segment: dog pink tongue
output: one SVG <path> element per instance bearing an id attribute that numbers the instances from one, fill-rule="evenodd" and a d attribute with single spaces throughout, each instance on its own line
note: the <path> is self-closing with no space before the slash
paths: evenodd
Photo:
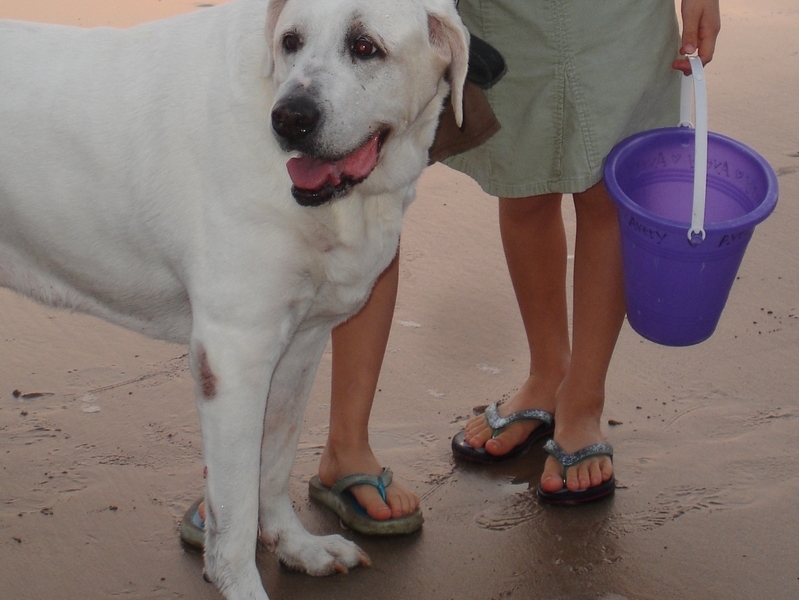
<path id="1" fill-rule="evenodd" d="M 331 163 L 303 155 L 290 159 L 287 164 L 288 173 L 293 183 L 297 188 L 305 190 L 317 190 L 328 184 L 335 186 L 339 185 L 344 177 L 355 182 L 361 181 L 367 177 L 376 166 L 378 158 L 378 146 L 379 134 L 376 134 L 361 147 L 343 159 Z"/>

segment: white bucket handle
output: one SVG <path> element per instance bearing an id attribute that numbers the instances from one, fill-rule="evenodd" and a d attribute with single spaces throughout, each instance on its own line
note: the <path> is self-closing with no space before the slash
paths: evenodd
<path id="1" fill-rule="evenodd" d="M 692 100 L 695 111 L 695 150 L 693 196 L 693 202 L 691 226 L 687 234 L 689 242 L 694 245 L 701 243 L 705 238 L 704 221 L 706 197 L 708 142 L 708 122 L 706 86 L 701 59 L 697 56 L 688 57 L 691 66 L 692 74 L 683 76 L 681 87 L 680 127 L 692 127 Z"/>

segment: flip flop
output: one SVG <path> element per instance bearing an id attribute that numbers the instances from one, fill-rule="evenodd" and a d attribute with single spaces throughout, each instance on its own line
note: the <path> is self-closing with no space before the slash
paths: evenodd
<path id="1" fill-rule="evenodd" d="M 541 425 L 531 432 L 528 438 L 505 454 L 501 455 L 492 455 L 483 448 L 474 448 L 465 442 L 465 431 L 461 431 L 453 437 L 451 445 L 453 453 L 456 457 L 475 462 L 486 464 L 491 464 L 513 459 L 525 453 L 528 449 L 541 440 L 552 436 L 554 431 L 554 420 L 552 414 L 546 411 L 537 409 L 528 409 L 515 412 L 505 417 L 498 415 L 497 404 L 493 403 L 486 407 L 484 414 L 489 425 L 494 431 L 492 437 L 496 437 L 501 431 L 513 423 L 528 420 L 541 421 Z"/>
<path id="2" fill-rule="evenodd" d="M 200 517 L 198 509 L 204 498 L 200 496 L 185 512 L 180 525 L 180 537 L 183 542 L 196 548 L 203 549 L 205 540 L 204 525 L 204 520 Z"/>
<path id="3" fill-rule="evenodd" d="M 611 445 L 607 443 L 599 443 L 588 446 L 572 454 L 567 453 L 551 438 L 544 446 L 544 450 L 556 459 L 563 467 L 563 478 L 564 486 L 556 492 L 548 492 L 542 489 L 539 482 L 537 489 L 538 496 L 543 502 L 560 505 L 577 505 L 596 501 L 610 496 L 615 492 L 616 484 L 615 476 L 612 475 L 610 479 L 598 485 L 575 491 L 569 490 L 565 485 L 567 469 L 589 458 L 600 456 L 607 456 L 613 459 L 613 450 Z"/>
<path id="4" fill-rule="evenodd" d="M 386 496 L 386 490 L 392 482 L 393 472 L 386 467 L 379 476 L 360 474 L 349 475 L 341 478 L 330 489 L 322 483 L 318 475 L 311 478 L 309 482 L 309 497 L 325 506 L 338 515 L 343 525 L 357 532 L 368 535 L 400 535 L 412 533 L 422 526 L 424 519 L 420 509 L 397 519 L 379 520 L 373 519 L 357 501 L 349 489 L 355 486 L 367 484 L 377 488 L 385 502 Z"/>

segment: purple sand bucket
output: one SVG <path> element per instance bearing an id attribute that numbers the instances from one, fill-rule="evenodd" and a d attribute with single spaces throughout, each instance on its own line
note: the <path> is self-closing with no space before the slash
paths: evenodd
<path id="1" fill-rule="evenodd" d="M 742 143 L 721 135 L 707 132 L 707 106 L 701 60 L 691 56 L 693 75 L 684 77 L 680 127 L 659 129 L 640 133 L 622 141 L 609 153 L 604 172 L 606 188 L 617 206 L 620 225 L 628 321 L 636 332 L 651 341 L 668 346 L 687 346 L 707 340 L 715 330 L 755 226 L 769 216 L 776 206 L 778 191 L 776 174 L 763 157 Z M 695 97 L 697 126 L 695 132 L 690 126 L 692 87 Z"/>

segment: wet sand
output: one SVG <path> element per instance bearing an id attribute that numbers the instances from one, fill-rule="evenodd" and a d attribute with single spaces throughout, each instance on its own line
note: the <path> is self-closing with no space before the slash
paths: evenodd
<path id="1" fill-rule="evenodd" d="M 341 533 L 363 545 L 375 566 L 320 580 L 285 570 L 265 550 L 258 555 L 266 589 L 273 598 L 460 599 L 793 599 L 799 597 L 799 467 L 797 390 L 799 386 L 799 118 L 795 98 L 799 85 L 799 11 L 792 0 L 723 0 L 723 28 L 716 59 L 708 69 L 711 129 L 741 140 L 764 154 L 778 172 L 782 197 L 773 216 L 757 228 L 716 334 L 694 348 L 665 348 L 643 340 L 625 324 L 611 368 L 605 417 L 608 440 L 614 445 L 618 492 L 609 502 L 574 510 L 541 507 L 532 490 L 544 465 L 541 449 L 494 470 L 454 463 L 448 443 L 473 406 L 502 398 L 522 382 L 526 373 L 526 345 L 502 255 L 496 219 L 496 203 L 467 178 L 438 165 L 423 176 L 403 234 L 400 295 L 372 422 L 372 441 L 379 457 L 422 496 L 426 522 L 420 534 L 380 541 L 341 530 L 336 518 L 308 502 L 306 481 L 315 473 L 327 428 L 330 353 L 325 354 L 310 401 L 291 485 L 292 498 L 303 522 L 315 533 Z M 184 348 L 155 342 L 91 318 L 45 308 L 0 289 L 0 595 L 3 599 L 222 598 L 202 577 L 202 555 L 180 545 L 176 528 L 184 508 L 202 491 L 201 443 Z M 119 25 L 200 9 L 199 4 L 177 0 L 0 0 L 0 16 L 83 25 Z"/>

